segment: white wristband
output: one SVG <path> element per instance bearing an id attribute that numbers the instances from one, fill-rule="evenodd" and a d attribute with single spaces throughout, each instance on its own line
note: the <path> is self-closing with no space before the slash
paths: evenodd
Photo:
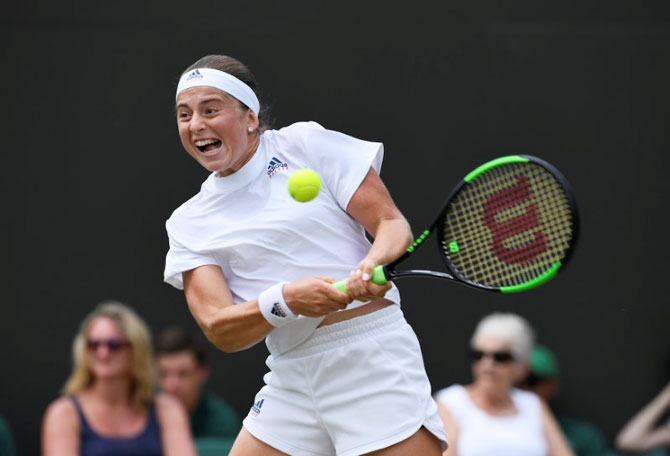
<path id="1" fill-rule="evenodd" d="M 259 307 L 264 318 L 272 325 L 276 327 L 282 326 L 299 317 L 293 313 L 285 301 L 283 295 L 282 289 L 286 282 L 280 282 L 261 292 L 258 299 Z"/>

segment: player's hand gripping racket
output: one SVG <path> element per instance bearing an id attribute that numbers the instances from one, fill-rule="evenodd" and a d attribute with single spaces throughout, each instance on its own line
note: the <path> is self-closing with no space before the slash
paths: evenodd
<path id="1" fill-rule="evenodd" d="M 554 277 L 567 262 L 576 243 L 578 228 L 578 217 L 575 199 L 564 176 L 554 167 L 545 161 L 529 155 L 515 155 L 498 158 L 483 164 L 470 173 L 452 190 L 435 222 L 408 249 L 403 255 L 390 264 L 376 268 L 371 279 L 374 283 L 383 284 L 390 280 L 414 276 L 426 276 L 456 281 L 479 289 L 507 293 L 523 291 L 539 286 Z M 395 270 L 397 266 L 409 256 L 436 230 L 438 249 L 449 273 L 424 270 Z M 333 284 L 346 293 L 346 279 Z"/>

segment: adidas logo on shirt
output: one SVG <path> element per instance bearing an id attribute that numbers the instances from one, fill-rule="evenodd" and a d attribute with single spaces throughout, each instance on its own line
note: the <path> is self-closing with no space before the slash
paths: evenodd
<path id="1" fill-rule="evenodd" d="M 256 416 L 261 412 L 261 408 L 264 402 L 264 399 L 260 399 L 262 400 L 257 401 L 251 408 L 250 414 L 254 414 L 252 415 Z"/>
<path id="2" fill-rule="evenodd" d="M 288 170 L 288 165 L 282 162 L 274 156 L 270 161 L 267 170 L 267 175 L 271 178 L 275 176 L 278 172 L 284 170 Z"/>

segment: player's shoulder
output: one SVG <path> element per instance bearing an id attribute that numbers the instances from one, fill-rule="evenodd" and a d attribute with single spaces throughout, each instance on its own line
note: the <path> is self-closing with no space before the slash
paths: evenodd
<path id="1" fill-rule="evenodd" d="M 276 130 L 270 130 L 270 132 L 280 136 L 295 136 L 306 135 L 310 132 L 316 130 L 325 130 L 325 128 L 318 123 L 314 121 L 299 121 Z"/>
<path id="2" fill-rule="evenodd" d="M 201 190 L 176 208 L 169 217 L 166 222 L 167 227 L 178 224 L 180 220 L 183 220 L 193 216 L 194 213 L 198 213 L 198 208 L 206 196 L 201 187 Z M 202 184 L 203 189 L 207 183 L 212 177 L 211 173 L 207 180 Z"/>
<path id="3" fill-rule="evenodd" d="M 271 138 L 284 143 L 306 143 L 312 135 L 318 132 L 326 132 L 328 131 L 320 124 L 314 121 L 299 121 L 275 130 L 269 130 L 264 133 Z"/>
<path id="4" fill-rule="evenodd" d="M 309 160 L 311 146 L 315 133 L 328 131 L 317 122 L 309 121 L 299 121 L 276 130 L 269 130 L 263 133 L 263 143 L 267 150 L 266 153 L 277 154 L 289 160 Z"/>
<path id="5" fill-rule="evenodd" d="M 200 191 L 184 202 L 175 209 L 173 211 L 168 220 L 169 221 L 184 215 L 187 214 L 192 207 L 200 198 Z"/>

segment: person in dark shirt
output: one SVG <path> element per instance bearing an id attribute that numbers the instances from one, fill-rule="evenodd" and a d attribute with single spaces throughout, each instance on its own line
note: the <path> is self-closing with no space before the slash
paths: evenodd
<path id="1" fill-rule="evenodd" d="M 176 396 L 184 406 L 189 414 L 192 433 L 200 450 L 204 446 L 211 446 L 214 438 L 224 445 L 227 441 L 231 445 L 241 428 L 241 421 L 236 410 L 221 398 L 204 389 L 209 376 L 209 368 L 206 347 L 202 340 L 178 327 L 173 327 L 165 330 L 159 335 L 156 351 L 160 385 L 163 392 Z"/>

